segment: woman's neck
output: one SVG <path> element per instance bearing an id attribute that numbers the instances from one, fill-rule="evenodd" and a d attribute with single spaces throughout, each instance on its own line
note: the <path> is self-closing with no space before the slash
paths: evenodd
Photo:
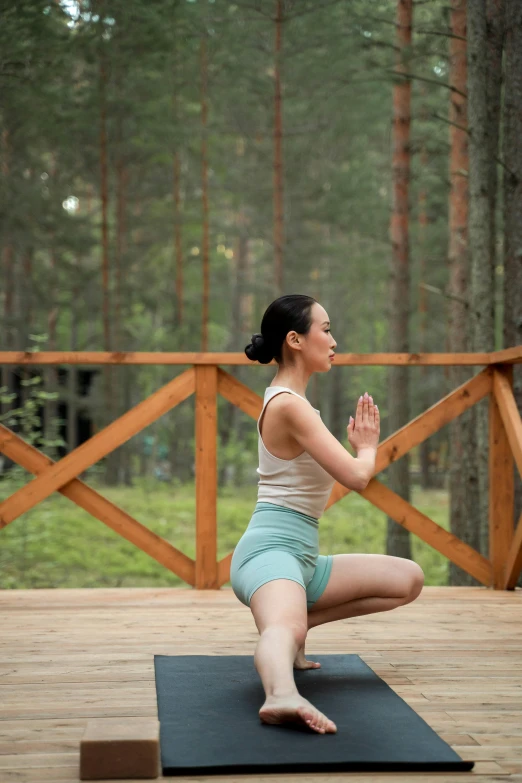
<path id="1" fill-rule="evenodd" d="M 274 378 L 270 385 L 275 386 L 283 386 L 291 389 L 301 396 L 306 397 L 306 389 L 309 378 L 308 374 L 307 377 L 278 373 Z"/>

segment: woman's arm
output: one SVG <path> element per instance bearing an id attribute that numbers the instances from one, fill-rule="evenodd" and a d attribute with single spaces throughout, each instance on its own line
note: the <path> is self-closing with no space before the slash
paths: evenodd
<path id="1" fill-rule="evenodd" d="M 314 459 L 336 480 L 346 488 L 359 491 L 365 488 L 372 477 L 375 466 L 375 460 L 376 448 L 365 446 L 357 450 L 357 457 L 353 457 L 328 429 L 321 419 L 309 404 L 294 395 L 284 395 L 287 399 L 281 402 L 279 412 L 289 433 L 302 447 Z"/>

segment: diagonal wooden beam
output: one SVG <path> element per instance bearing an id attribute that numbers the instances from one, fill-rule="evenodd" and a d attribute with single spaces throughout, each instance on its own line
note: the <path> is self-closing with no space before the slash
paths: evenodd
<path id="1" fill-rule="evenodd" d="M 122 444 L 195 392 L 195 368 L 190 368 L 158 390 L 59 461 L 50 465 L 36 478 L 14 493 L 0 505 L 0 528 L 4 527 L 19 516 L 33 507 Z M 8 444 L 10 436 L 5 431 L 0 439 L 0 452 Z"/>
<path id="2" fill-rule="evenodd" d="M 375 479 L 373 479 L 361 494 L 401 524 L 483 583 L 490 586 L 491 568 L 489 561 L 455 536 L 434 522 Z M 487 395 L 492 390 L 492 370 L 486 369 L 451 393 L 382 443 L 378 450 L 377 470 L 382 470 L 413 447 L 425 439 Z M 220 369 L 218 376 L 218 390 L 220 394 L 253 418 L 257 418 L 262 408 L 262 398 L 232 376 Z M 218 564 L 218 581 L 220 586 L 230 579 L 230 566 L 233 553 L 229 553 Z M 351 491 L 338 485 L 343 491 L 343 496 Z"/>
<path id="3" fill-rule="evenodd" d="M 490 393 L 492 388 L 492 369 L 486 368 L 456 389 L 385 440 L 378 447 L 376 462 L 376 474 L 382 471 L 393 461 L 401 457 L 414 447 L 464 412 Z M 248 387 L 220 368 L 218 375 L 218 390 L 221 395 L 253 418 L 258 418 L 262 408 L 262 398 Z M 337 482 L 333 488 L 325 510 L 352 491 Z M 226 557 L 218 564 L 224 574 L 226 570 Z M 470 552 L 476 552 L 470 546 Z M 468 546 L 461 541 L 463 547 Z M 485 563 L 490 563 L 484 558 Z"/>
<path id="4" fill-rule="evenodd" d="M 491 566 L 488 560 L 471 547 L 433 521 L 376 479 L 372 479 L 365 490 L 360 494 L 382 511 L 386 513 L 397 522 L 465 570 L 476 578 L 482 583 L 489 586 L 491 577 Z M 230 579 L 230 569 L 233 551 L 218 562 L 218 582 L 219 588 Z M 522 542 L 522 517 L 519 533 Z M 519 557 L 522 565 L 522 550 Z M 515 582 L 518 577 L 517 571 Z"/>
<path id="5" fill-rule="evenodd" d="M 490 392 L 492 387 L 492 371 L 487 368 L 463 384 L 382 442 L 378 448 L 376 464 L 376 472 L 382 471 L 393 461 L 406 454 L 409 450 L 423 441 L 478 402 Z M 225 371 L 219 368 L 218 375 L 218 391 L 223 397 L 256 420 L 262 409 L 263 400 L 257 393 Z M 345 493 L 335 498 L 336 501 L 352 490 L 337 485 Z"/>
<path id="6" fill-rule="evenodd" d="M 403 427 L 391 435 L 378 446 L 374 476 L 387 468 L 391 462 L 395 461 L 460 415 L 490 393 L 492 386 L 492 372 L 491 368 L 486 368 L 471 379 L 454 390 Z M 325 510 L 353 491 L 336 482 L 333 487 Z"/>
<path id="7" fill-rule="evenodd" d="M 377 451 L 375 475 L 381 472 L 393 461 L 398 459 L 464 412 L 490 393 L 492 388 L 492 370 L 488 367 L 450 393 L 395 433 L 391 435 L 380 444 Z M 220 368 L 218 374 L 218 392 L 225 398 L 253 418 L 257 419 L 262 409 L 262 398 L 241 382 Z M 352 491 L 337 482 L 335 482 L 325 510 Z"/>
<path id="8" fill-rule="evenodd" d="M 518 578 L 522 570 L 522 513 L 519 519 L 517 525 L 506 560 L 502 589 L 515 589 Z"/>
<path id="9" fill-rule="evenodd" d="M 124 511 L 78 479 L 74 479 L 58 491 L 73 502 L 77 504 L 124 538 L 191 585 L 195 586 L 195 562 L 162 538 L 148 529 Z M 45 471 L 49 465 L 55 464 L 51 459 L 13 433 L 7 431 L 9 438 L 4 438 L 4 452 L 9 458 L 29 471 L 37 475 Z M 5 435 L 6 428 L 0 424 L 0 437 Z"/>
<path id="10" fill-rule="evenodd" d="M 218 393 L 245 413 L 255 419 L 259 417 L 263 404 L 263 399 L 249 387 L 221 368 L 218 368 Z"/>
<path id="11" fill-rule="evenodd" d="M 390 489 L 374 478 L 360 494 L 402 526 L 420 538 L 486 586 L 490 586 L 492 574 L 491 564 L 487 559 L 467 544 L 436 523 Z"/>
<path id="12" fill-rule="evenodd" d="M 511 450 L 519 472 L 522 477 L 522 421 L 508 376 L 512 369 L 503 372 L 500 368 L 495 368 L 493 378 L 493 391 L 504 426 Z"/>

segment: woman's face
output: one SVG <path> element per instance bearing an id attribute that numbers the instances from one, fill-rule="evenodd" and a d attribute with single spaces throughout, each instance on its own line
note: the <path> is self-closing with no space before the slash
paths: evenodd
<path id="1" fill-rule="evenodd" d="M 324 308 L 317 302 L 312 305 L 311 311 L 312 321 L 310 331 L 305 335 L 299 335 L 295 332 L 290 332 L 287 336 L 288 343 L 295 348 L 300 347 L 300 352 L 308 370 L 312 372 L 324 372 L 330 369 L 332 362 L 332 355 L 337 344 L 331 333 L 329 318 Z"/>

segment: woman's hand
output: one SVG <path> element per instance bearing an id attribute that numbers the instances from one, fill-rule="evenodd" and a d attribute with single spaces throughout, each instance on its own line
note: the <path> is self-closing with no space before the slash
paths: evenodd
<path id="1" fill-rule="evenodd" d="M 378 408 L 373 402 L 373 398 L 366 393 L 360 397 L 357 406 L 355 419 L 350 416 L 350 420 L 347 429 L 349 444 L 357 451 L 366 448 L 371 448 L 376 449 L 378 444 L 380 432 L 380 416 Z"/>

